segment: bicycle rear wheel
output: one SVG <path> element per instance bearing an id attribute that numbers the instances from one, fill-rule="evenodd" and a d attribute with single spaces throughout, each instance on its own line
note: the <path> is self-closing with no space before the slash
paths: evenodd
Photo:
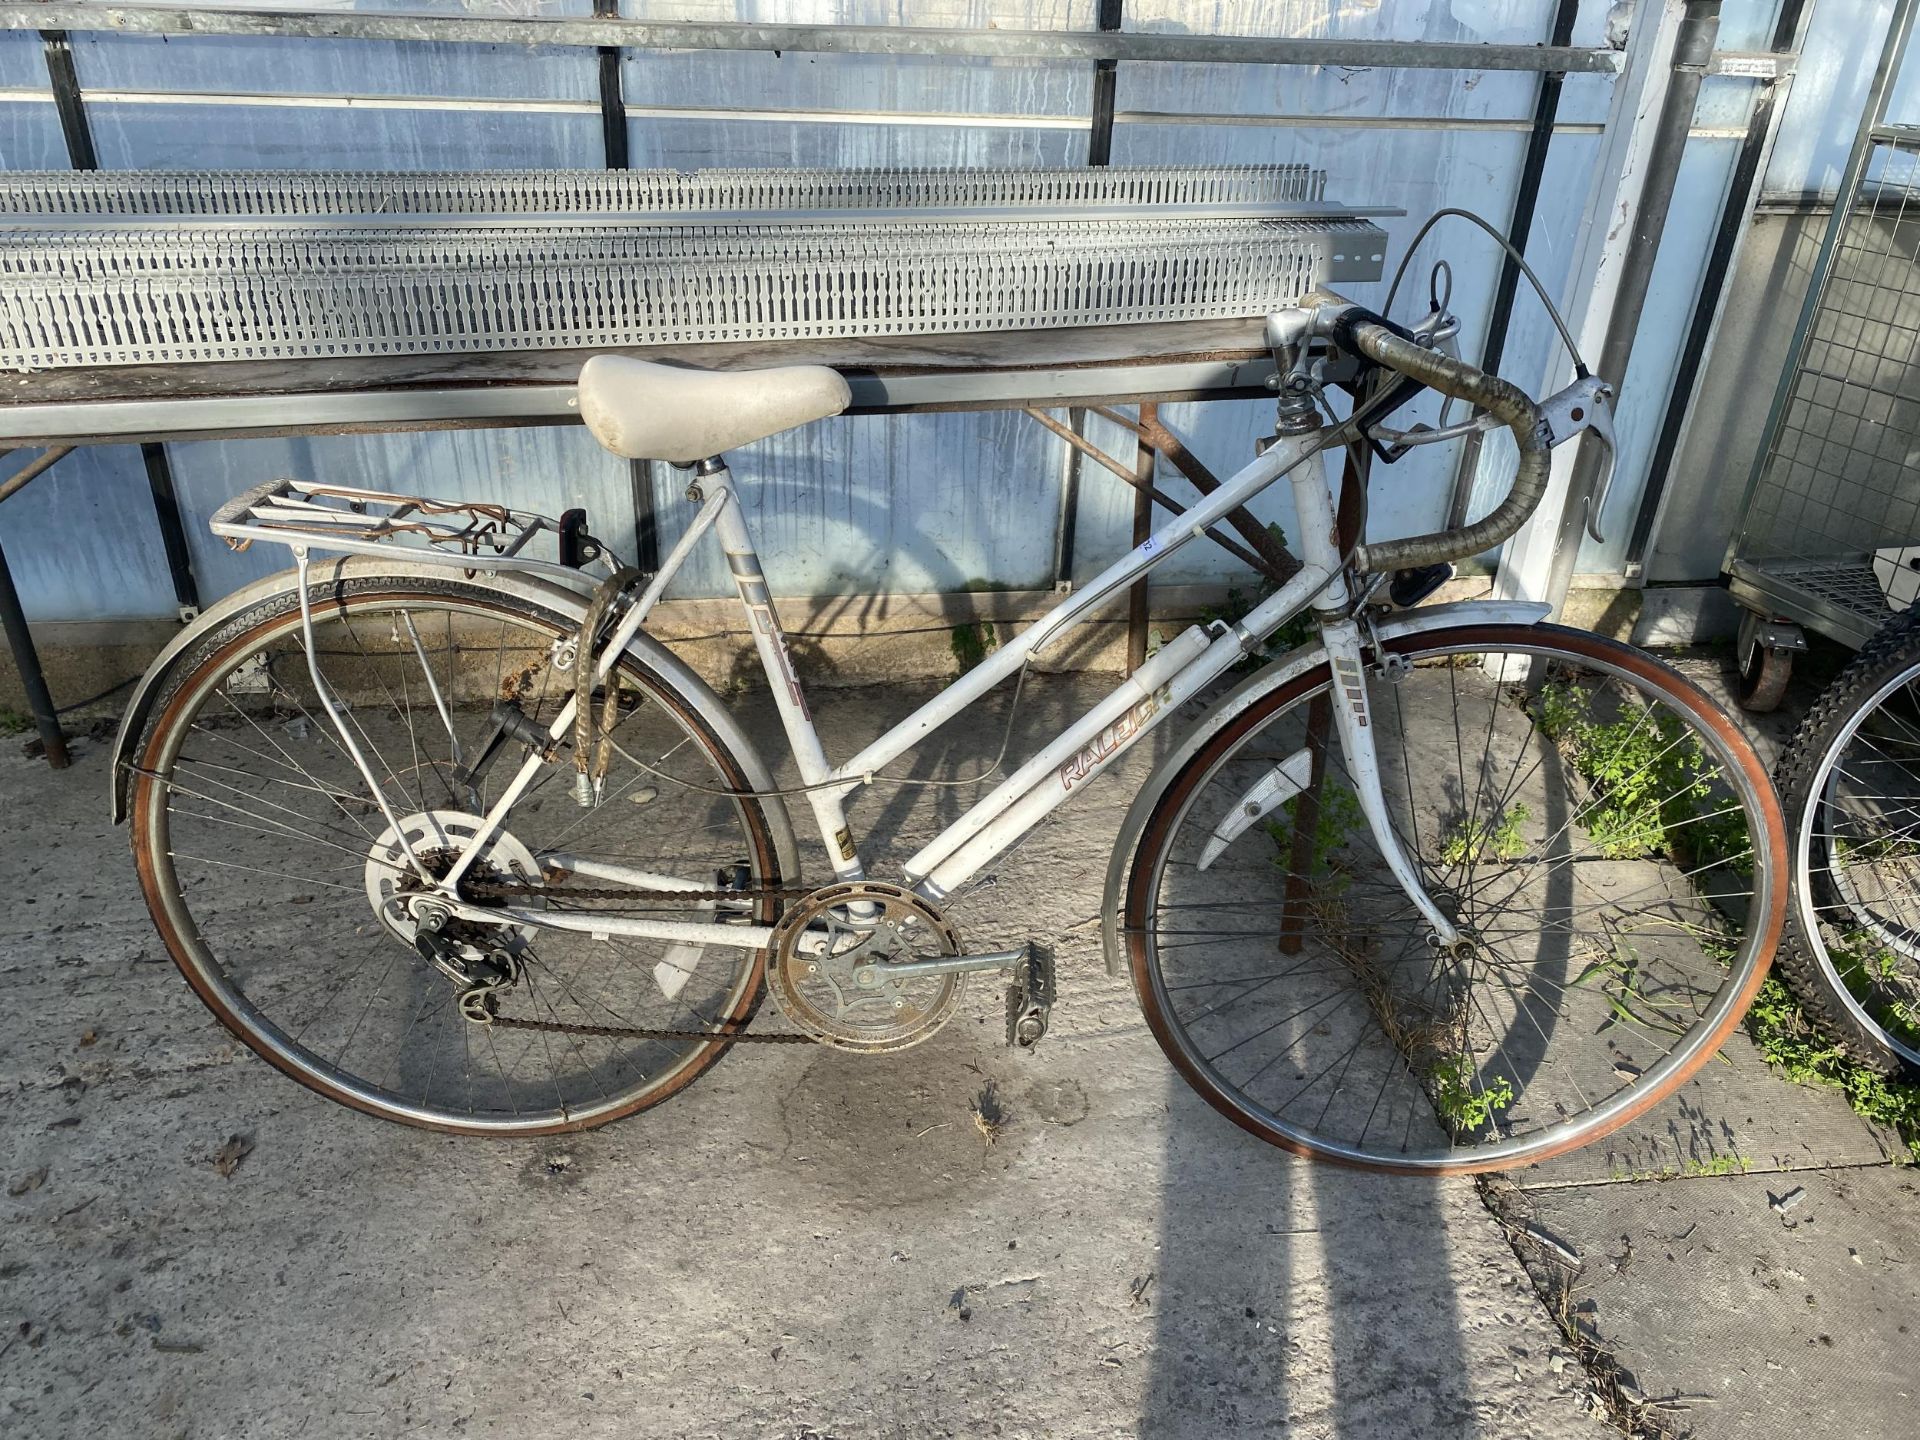
<path id="1" fill-rule="evenodd" d="M 1857 1059 L 1882 1073 L 1920 1076 L 1920 610 L 1890 621 L 1829 687 L 1803 722 L 1775 771 L 1792 838 L 1794 895 L 1780 952 L 1781 969 L 1822 1031 Z"/>
<path id="2" fill-rule="evenodd" d="M 580 1129 L 629 1115 L 678 1093 L 723 1055 L 762 997 L 764 951 L 455 921 L 448 937 L 499 959 L 512 981 L 496 993 L 498 1016 L 557 1027 L 513 1030 L 461 1012 L 462 983 L 422 957 L 404 907 L 419 880 L 336 732 L 309 677 L 296 591 L 287 590 L 234 618 L 183 656 L 141 742 L 131 791 L 132 845 L 147 905 L 169 952 L 204 1003 L 260 1057 L 329 1099 L 384 1118 L 461 1133 L 530 1135 Z M 497 700 L 510 699 L 541 730 L 571 689 L 573 619 L 477 582 L 421 577 L 370 577 L 311 586 L 318 663 L 416 856 L 446 866 L 528 753 L 517 741 L 471 786 L 458 773 L 480 755 Z M 535 908 L 632 910 L 660 918 L 714 920 L 712 906 L 568 897 L 569 888 L 593 887 L 594 864 L 637 868 L 714 891 L 716 872 L 746 868 L 753 889 L 780 884 L 773 840 L 743 765 L 672 682 L 628 654 L 617 667 L 619 711 L 604 804 L 578 807 L 566 757 L 543 773 L 505 816 L 499 837 L 470 873 L 480 905 L 486 884 L 538 885 Z M 777 917 L 771 898 L 745 898 L 725 913 L 767 925 Z M 589 1033 L 588 1027 L 690 1031 L 691 1035 L 643 1038 Z"/>
<path id="3" fill-rule="evenodd" d="M 1308 1156 L 1399 1173 L 1472 1173 L 1540 1160 L 1605 1134 L 1671 1093 L 1720 1046 L 1757 990 L 1783 920 L 1786 846 L 1777 800 L 1751 745 L 1707 698 L 1674 671 L 1630 647 L 1560 627 L 1483 626 L 1429 632 L 1387 643 L 1398 678 L 1370 680 L 1372 730 L 1394 833 L 1468 943 L 1452 953 L 1439 948 L 1379 856 L 1329 724 L 1325 665 L 1274 690 L 1232 720 L 1171 778 L 1140 835 L 1125 895 L 1124 932 L 1137 989 L 1152 1031 L 1186 1079 L 1217 1109 L 1259 1137 Z"/>

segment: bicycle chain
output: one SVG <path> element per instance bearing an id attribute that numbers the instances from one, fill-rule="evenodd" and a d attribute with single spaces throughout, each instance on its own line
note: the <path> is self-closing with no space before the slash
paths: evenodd
<path id="1" fill-rule="evenodd" d="M 645 891 L 630 887 L 576 888 L 481 880 L 466 881 L 462 888 L 476 898 L 500 898 L 550 896 L 586 900 L 632 900 L 669 902 L 678 904 L 767 899 L 799 899 L 812 892 L 806 887 L 760 887 L 748 890 L 678 891 Z M 813 1038 L 803 1034 L 749 1032 L 741 1029 L 695 1030 L 655 1027 L 588 1025 L 491 1014 L 484 1023 L 503 1029 L 621 1039 L 686 1039 L 708 1041 L 719 1038 L 744 1043 L 775 1044 L 814 1044 Z"/>
<path id="2" fill-rule="evenodd" d="M 516 897 L 597 900 L 630 900 L 678 904 L 770 899 L 797 901 L 813 893 L 812 887 L 760 887 L 741 889 L 651 891 L 628 886 L 598 888 L 562 886 L 474 879 L 461 881 L 460 890 L 474 897 L 506 899 Z"/>

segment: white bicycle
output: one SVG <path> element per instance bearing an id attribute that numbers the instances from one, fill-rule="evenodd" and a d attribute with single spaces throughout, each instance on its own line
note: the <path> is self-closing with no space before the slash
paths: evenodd
<path id="1" fill-rule="evenodd" d="M 1786 841 L 1767 774 L 1738 730 L 1691 683 L 1634 648 L 1540 622 L 1545 606 L 1488 602 L 1389 611 L 1374 602 L 1381 576 L 1487 551 L 1539 504 L 1551 445 L 1606 423 L 1607 388 L 1583 376 L 1543 405 L 1447 354 L 1448 316 L 1405 330 L 1328 294 L 1269 318 L 1279 388 L 1277 436 L 1262 455 L 857 755 L 833 765 L 817 739 L 723 452 L 844 409 L 845 382 L 822 367 L 707 374 L 600 356 L 580 376 L 582 416 L 613 452 L 690 465 L 694 521 L 654 575 L 621 568 L 579 526 L 509 509 L 276 480 L 226 505 L 212 524 L 232 544 L 286 544 L 297 568 L 232 595 L 175 640 L 144 679 L 116 744 L 115 797 L 159 933 L 201 999 L 260 1056 L 320 1093 L 370 1114 L 462 1133 L 541 1134 L 602 1124 L 668 1099 L 743 1040 L 783 1039 L 883 1052 L 922 1042 L 954 1014 L 970 972 L 1008 970 L 1009 1040 L 1029 1045 L 1044 1032 L 1055 989 L 1046 949 L 969 952 L 942 905 L 1023 834 L 1304 611 L 1319 634 L 1221 693 L 1137 795 L 1112 853 L 1103 926 L 1109 968 L 1130 971 L 1153 1033 L 1189 1082 L 1238 1125 L 1296 1152 L 1399 1172 L 1460 1172 L 1508 1166 L 1558 1153 L 1625 1122 L 1674 1089 L 1721 1044 L 1758 986 L 1783 918 Z M 844 806 L 911 747 L 1007 680 L 1113 595 L 1284 476 L 1293 487 L 1302 568 L 1240 619 L 1190 627 L 881 882 L 870 871 Z M 1324 457 L 1502 427 L 1520 456 L 1511 494 L 1485 519 L 1457 531 L 1373 545 L 1338 536 Z M 712 533 L 725 552 L 801 781 L 785 791 L 715 693 L 645 631 L 648 614 L 694 547 Z M 1476 407 L 1465 424 L 1391 433 L 1385 418 L 1424 386 Z M 803 883 L 790 805 L 811 819 L 834 872 L 826 885 Z M 768 984 L 794 1033 L 747 1030 Z"/>

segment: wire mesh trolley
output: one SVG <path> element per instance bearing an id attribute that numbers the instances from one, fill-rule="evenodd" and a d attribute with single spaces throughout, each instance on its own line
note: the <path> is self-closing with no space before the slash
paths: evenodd
<path id="1" fill-rule="evenodd" d="M 1880 61 L 1756 458 L 1725 565 L 1732 593 L 1748 613 L 1741 630 L 1742 700 L 1752 709 L 1771 709 L 1785 688 L 1791 653 L 1805 642 L 1793 627 L 1801 624 L 1858 649 L 1912 595 L 1920 574 L 1908 564 L 1920 538 L 1920 383 L 1920 127 L 1885 124 L 1888 97 L 1904 58 L 1916 8 L 1913 0 L 1901 0 Z"/>

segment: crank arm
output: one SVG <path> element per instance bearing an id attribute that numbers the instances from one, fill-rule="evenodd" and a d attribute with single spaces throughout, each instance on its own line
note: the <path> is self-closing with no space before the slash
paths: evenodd
<path id="1" fill-rule="evenodd" d="M 897 963 L 871 962 L 855 966 L 851 973 L 856 986 L 863 989 L 872 989 L 888 982 L 927 976 L 1005 968 L 1016 965 L 1027 957 L 1028 949 L 1024 946 L 1011 950 L 970 955 L 959 955 Z"/>

